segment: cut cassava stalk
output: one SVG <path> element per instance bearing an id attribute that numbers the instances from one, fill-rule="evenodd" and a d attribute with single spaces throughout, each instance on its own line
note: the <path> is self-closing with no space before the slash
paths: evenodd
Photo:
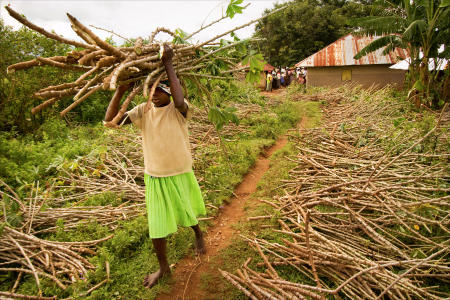
<path id="1" fill-rule="evenodd" d="M 118 113 L 113 119 L 113 120 L 106 125 L 109 127 L 113 127 L 117 126 L 123 115 L 124 115 L 129 104 L 134 98 L 136 95 L 142 91 L 142 84 L 133 89 L 133 90 L 127 97 L 121 107 Z"/>
<path id="2" fill-rule="evenodd" d="M 110 71 L 113 67 L 112 66 L 104 70 L 100 73 L 95 75 L 94 78 L 93 78 L 86 83 L 83 87 L 73 98 L 74 101 L 76 102 L 83 93 L 90 87 L 95 83 L 96 83 L 103 78 L 106 74 L 106 73 Z M 96 67 L 92 69 L 94 69 L 98 68 L 96 65 Z"/>
<path id="3" fill-rule="evenodd" d="M 158 33 L 163 32 L 164 32 L 174 37 L 175 37 L 175 33 L 173 32 L 169 29 L 162 27 L 158 27 L 149 37 L 149 42 L 150 44 L 153 43 L 154 39 Z"/>
<path id="4" fill-rule="evenodd" d="M 230 30 L 220 34 L 207 41 L 202 43 L 202 44 L 194 46 L 197 48 L 203 47 L 205 45 L 211 42 L 215 41 L 224 36 L 238 30 L 246 27 L 257 22 L 262 19 L 281 11 L 287 8 L 288 7 L 287 5 L 272 11 L 262 17 L 252 20 L 249 22 L 234 28 Z"/>
<path id="5" fill-rule="evenodd" d="M 61 98 L 65 96 L 70 95 L 76 94 L 79 90 L 79 89 L 78 85 L 72 84 L 72 87 L 70 88 L 65 89 L 61 90 L 57 89 L 44 91 L 45 92 L 39 92 L 34 94 L 35 97 L 41 99 L 47 99 L 56 97 Z"/>
<path id="6" fill-rule="evenodd" d="M 216 20 L 211 22 L 210 24 L 203 26 L 199 29 L 196 31 L 195 31 L 186 37 L 185 40 L 188 40 L 193 36 L 197 34 L 203 30 L 227 18 L 229 17 L 225 15 L 220 18 Z M 249 2 L 248 4 L 243 7 L 243 9 L 247 8 L 250 4 Z"/>
<path id="7" fill-rule="evenodd" d="M 38 59 L 34 59 L 32 60 L 18 63 L 11 65 L 7 67 L 7 74 L 12 73 L 18 70 L 27 69 L 31 67 L 38 66 L 42 64 Z M 71 64 L 76 63 L 76 60 L 72 59 L 71 57 L 61 56 L 56 56 L 52 57 L 46 58 L 52 61 L 58 62 L 62 62 Z"/>
<path id="8" fill-rule="evenodd" d="M 156 75 L 157 74 L 163 70 L 163 67 L 159 67 L 149 74 L 145 80 L 144 85 L 144 89 L 143 96 L 146 98 L 150 97 L 149 96 L 148 91 L 148 87 L 152 80 Z"/>
<path id="9" fill-rule="evenodd" d="M 8 292 L 0 291 L 0 296 L 4 296 L 8 298 L 5 299 L 15 298 L 18 299 L 37 300 L 55 300 L 58 298 L 55 296 L 51 297 L 33 296 L 23 294 L 19 294 L 12 292 Z"/>
<path id="10" fill-rule="evenodd" d="M 23 17 L 8 6 L 5 6 L 6 11 L 7 10 L 11 17 L 12 17 L 24 25 L 33 30 L 42 34 L 47 37 L 66 44 L 72 45 L 78 47 L 90 49 L 94 49 L 98 48 L 93 45 L 81 43 L 72 40 L 66 39 L 62 37 L 52 33 L 47 32 L 46 30 L 40 27 L 35 25 L 27 20 L 27 19 Z"/>
<path id="11" fill-rule="evenodd" d="M 151 102 L 156 89 L 156 88 L 165 74 L 166 73 L 162 73 L 154 82 L 149 95 L 148 98 L 145 108 L 145 112 L 146 112 L 150 109 L 151 105 L 152 102 Z"/>
<path id="12" fill-rule="evenodd" d="M 43 240 L 32 235 L 24 233 L 5 225 L 1 239 L 3 247 L 8 247 L 8 252 L 0 251 L 0 257 L 5 263 L 0 263 L 0 271 L 16 271 L 31 274 L 35 277 L 38 287 L 40 286 L 39 282 L 39 277 L 45 277 L 55 282 L 60 288 L 64 289 L 67 287 L 57 278 L 56 274 L 69 276 L 69 278 L 77 278 L 81 275 L 83 276 L 87 275 L 87 271 L 95 267 L 78 253 L 91 252 L 89 248 L 103 241 L 112 237 L 111 236 L 95 241 L 91 241 L 71 243 L 65 243 Z M 3 266 L 13 265 L 20 264 L 23 268 L 17 268 L 5 267 Z"/>
<path id="13" fill-rule="evenodd" d="M 274 229 L 277 236 L 284 235 L 280 242 L 262 239 L 244 237 L 255 250 L 260 248 L 259 255 L 263 263 L 257 264 L 267 270 L 257 272 L 244 265 L 249 274 L 241 278 L 240 287 L 249 291 L 256 299 L 265 299 L 255 287 L 270 289 L 274 292 L 281 288 L 285 299 L 298 297 L 298 293 L 308 298 L 395 299 L 445 299 L 450 295 L 437 287 L 448 283 L 441 275 L 450 270 L 447 258 L 450 253 L 448 242 L 449 228 L 448 212 L 450 205 L 446 183 L 450 178 L 448 171 L 448 150 L 445 146 L 449 138 L 442 112 L 436 116 L 434 125 L 430 131 L 424 133 L 420 130 L 405 131 L 395 137 L 394 146 L 390 134 L 396 130 L 392 122 L 392 116 L 401 117 L 399 112 L 408 111 L 406 104 L 396 99 L 385 101 L 393 97 L 388 89 L 374 90 L 362 90 L 357 87 L 341 88 L 324 90 L 316 95 L 293 94 L 292 99 L 296 101 L 327 101 L 322 108 L 325 121 L 320 128 L 302 130 L 301 136 L 289 135 L 298 153 L 286 158 L 296 165 L 289 172 L 289 178 L 282 181 L 279 186 L 285 193 L 265 202 L 271 205 L 277 212 L 282 230 Z M 270 277 L 280 266 L 285 273 L 291 271 L 303 274 L 309 280 L 300 283 Z M 434 142 L 431 150 L 427 150 L 426 140 L 431 138 Z M 415 150 L 417 145 L 422 145 L 419 151 Z M 385 146 L 394 148 L 386 150 Z"/>
<path id="14" fill-rule="evenodd" d="M 108 54 L 108 51 L 102 49 L 100 50 L 94 51 L 83 55 L 82 57 L 78 59 L 78 63 L 82 65 L 91 65 L 92 60 L 99 56 L 106 55 Z"/>
<path id="15" fill-rule="evenodd" d="M 77 71 L 85 71 L 91 69 L 88 67 L 82 66 L 70 65 L 55 61 L 49 58 L 37 57 L 36 60 L 41 64 L 43 64 L 59 68 Z"/>
<path id="16" fill-rule="evenodd" d="M 44 58 L 39 57 L 33 60 L 12 65 L 8 67 L 8 72 L 12 72 L 42 65 L 42 64 L 73 71 L 80 71 L 84 73 L 74 82 L 61 84 L 51 87 L 44 87 L 39 91 L 35 93 L 36 97 L 49 100 L 33 108 L 33 114 L 38 112 L 54 103 L 55 99 L 74 95 L 74 102 L 59 114 L 63 117 L 69 111 L 88 97 L 101 89 L 115 90 L 120 85 L 134 83 L 138 86 L 143 85 L 142 90 L 146 98 L 149 92 L 149 88 L 163 72 L 163 66 L 160 59 L 160 52 L 161 44 L 154 41 L 157 34 L 161 32 L 167 33 L 175 38 L 176 34 L 167 28 L 159 27 L 150 35 L 148 44 L 144 44 L 142 38 L 138 38 L 133 47 L 116 47 L 101 39 L 72 15 L 67 14 L 73 30 L 86 42 L 81 43 L 63 38 L 31 23 L 9 7 L 6 8 L 9 14 L 27 27 L 59 42 L 74 46 L 83 48 L 83 50 L 72 51 L 65 56 L 60 57 Z M 236 60 L 224 57 L 223 53 L 247 41 L 241 41 L 225 45 L 218 43 L 210 44 L 229 33 L 250 25 L 267 16 L 286 8 L 283 7 L 267 15 L 237 27 L 213 38 L 206 42 L 195 45 L 189 44 L 170 44 L 174 51 L 173 61 L 175 70 L 182 81 L 184 76 L 188 78 L 225 79 L 232 78 L 231 75 L 245 70 L 248 68 L 240 68 Z M 208 74 L 206 60 L 219 60 L 225 62 L 226 67 L 221 72 L 222 77 L 215 74 Z M 194 32 L 191 36 L 225 19 L 223 17 Z M 100 79 L 104 81 L 101 88 L 94 84 Z M 190 75 L 185 75 L 188 70 Z"/>
<path id="17" fill-rule="evenodd" d="M 84 96 L 80 98 L 75 101 L 70 105 L 62 111 L 60 113 L 61 117 L 65 116 L 68 112 L 74 108 L 89 97 L 91 95 L 96 92 L 102 88 L 102 85 L 98 85 L 96 86 L 91 88 L 89 92 L 84 95 Z"/>
<path id="18" fill-rule="evenodd" d="M 67 14 L 67 15 L 71 23 L 78 28 L 88 36 L 89 36 L 91 40 L 90 44 L 94 43 L 99 47 L 120 58 L 125 58 L 126 56 L 125 54 L 112 45 L 109 44 L 101 39 L 96 35 L 88 28 L 81 23 L 74 17 L 68 13 Z M 82 47 L 85 48 L 87 47 Z"/>
<path id="19" fill-rule="evenodd" d="M 131 43 L 132 41 L 128 39 L 127 38 L 120 35 L 111 30 L 106 29 L 98 27 L 93 25 L 88 25 L 96 29 L 105 31 L 117 36 L 125 40 L 126 41 Z"/>

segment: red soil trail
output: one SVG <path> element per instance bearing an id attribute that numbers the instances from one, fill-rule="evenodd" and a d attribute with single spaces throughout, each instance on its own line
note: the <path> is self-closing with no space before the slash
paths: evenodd
<path id="1" fill-rule="evenodd" d="M 219 272 L 210 267 L 208 262 L 218 255 L 219 251 L 230 245 L 232 237 L 237 233 L 234 227 L 240 222 L 246 222 L 246 214 L 244 207 L 252 201 L 257 202 L 256 200 L 252 200 L 249 196 L 256 191 L 257 185 L 260 179 L 269 168 L 269 158 L 275 151 L 284 147 L 288 139 L 284 136 L 279 139 L 259 157 L 254 166 L 244 178 L 234 191 L 235 197 L 231 198 L 229 204 L 225 206 L 213 224 L 208 230 L 205 236 L 207 248 L 207 254 L 199 257 L 189 257 L 182 260 L 178 263 L 172 275 L 175 282 L 169 294 L 162 294 L 157 297 L 158 300 L 197 299 L 211 299 L 216 297 L 201 289 L 201 275 L 207 274 L 211 272 Z"/>

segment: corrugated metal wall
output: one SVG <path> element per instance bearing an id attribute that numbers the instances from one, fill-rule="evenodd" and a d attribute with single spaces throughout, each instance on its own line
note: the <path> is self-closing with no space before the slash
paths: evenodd
<path id="1" fill-rule="evenodd" d="M 308 68 L 307 79 L 307 86 L 337 86 L 346 83 L 353 83 L 360 84 L 367 88 L 373 85 L 377 85 L 379 87 L 383 87 L 389 84 L 394 85 L 399 89 L 403 87 L 403 84 L 405 75 L 405 71 L 401 70 L 395 70 L 389 69 L 389 65 L 369 65 L 367 66 L 356 66 L 334 67 L 322 67 Z M 351 74 L 351 80 L 347 81 L 343 81 L 342 78 L 343 72 L 350 70 Z"/>

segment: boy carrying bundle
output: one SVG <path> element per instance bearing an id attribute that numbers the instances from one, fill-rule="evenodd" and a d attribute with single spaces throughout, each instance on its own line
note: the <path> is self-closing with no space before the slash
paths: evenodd
<path id="1" fill-rule="evenodd" d="M 205 254 L 206 250 L 203 235 L 198 224 L 197 216 L 205 213 L 205 207 L 199 186 L 192 169 L 192 158 L 189 144 L 187 122 L 191 114 L 189 104 L 185 101 L 180 83 L 175 73 L 172 61 L 173 49 L 165 43 L 162 59 L 168 78 L 170 88 L 162 84 L 157 87 L 151 100 L 151 105 L 146 107 L 147 103 L 143 103 L 124 114 L 120 124 L 127 124 L 132 123 L 142 130 L 145 172 L 144 177 L 146 189 L 145 196 L 149 228 L 149 234 L 155 249 L 160 268 L 156 272 L 148 274 L 144 280 L 144 286 L 152 287 L 164 276 L 170 274 L 170 270 L 166 254 L 166 237 L 170 234 L 176 232 L 178 225 L 192 228 L 196 238 L 196 249 L 199 254 Z M 119 86 L 108 107 L 105 117 L 106 122 L 111 121 L 118 113 L 121 98 L 131 86 Z"/>

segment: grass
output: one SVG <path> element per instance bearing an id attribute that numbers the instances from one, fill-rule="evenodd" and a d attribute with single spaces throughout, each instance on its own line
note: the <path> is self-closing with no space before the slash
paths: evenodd
<path id="1" fill-rule="evenodd" d="M 47 122 L 36 132 L 21 138 L 11 138 L 12 133 L 0 132 L 0 177 L 13 187 L 20 193 L 22 189 L 32 184 L 34 181 L 49 177 L 55 174 L 56 170 L 52 166 L 56 163 L 62 163 L 66 160 L 70 160 L 74 159 L 78 156 L 85 155 L 94 149 L 99 148 L 104 145 L 107 138 L 105 132 L 100 125 L 81 126 L 69 129 L 61 119 L 55 119 Z"/>
<path id="2" fill-rule="evenodd" d="M 258 199 L 272 200 L 273 197 L 285 194 L 282 189 L 283 179 L 287 179 L 288 172 L 298 164 L 285 159 L 286 156 L 293 156 L 298 153 L 295 143 L 289 142 L 284 148 L 277 151 L 270 159 L 270 168 L 260 181 L 257 192 L 254 197 Z M 426 112 L 415 113 L 411 110 L 405 109 L 392 116 L 392 126 L 386 132 L 386 137 L 380 140 L 381 145 L 388 149 L 395 146 L 398 153 L 404 150 L 410 144 L 400 145 L 393 145 L 393 135 L 410 135 L 418 131 L 422 136 L 434 126 L 435 116 Z M 259 255 L 254 249 L 245 246 L 245 242 L 240 239 L 236 238 L 230 247 L 221 252 L 221 256 L 215 265 L 231 273 L 236 274 L 236 270 L 250 257 L 255 258 L 250 264 L 252 269 L 262 271 L 267 268 L 259 268 L 255 265 L 261 262 Z M 272 219 L 255 220 L 242 225 L 238 228 L 244 236 L 261 238 L 271 242 L 280 242 L 282 238 L 290 238 L 269 229 L 263 229 L 260 225 L 272 225 L 279 227 Z M 303 109 L 307 121 L 305 125 L 306 128 L 314 127 L 320 124 L 320 102 L 298 102 L 298 107 Z M 214 277 L 205 275 L 205 287 L 208 283 L 221 281 L 226 288 L 222 288 L 217 299 L 247 299 L 244 295 L 225 280 L 219 276 Z M 308 278 L 290 266 L 277 266 L 276 270 L 283 280 L 315 285 L 314 281 Z M 248 216 L 269 215 L 275 216 L 277 212 L 270 205 L 260 204 L 248 208 Z M 414 208 L 430 218 L 439 212 L 432 205 Z M 435 145 L 431 139 L 424 141 L 422 149 L 413 149 L 417 152 L 431 151 Z M 386 103 L 397 103 L 404 100 L 388 91 L 386 95 Z M 319 206 L 315 208 L 322 211 L 335 211 L 339 209 L 327 206 Z M 414 257 L 425 258 L 427 254 L 415 249 Z M 442 284 L 438 289 L 442 292 L 448 292 L 448 286 Z M 371 101 L 371 95 L 365 95 L 360 91 L 364 100 Z M 423 235 L 427 236 L 426 228 L 420 225 L 420 230 Z M 426 280 L 429 286 L 436 285 L 438 281 Z M 443 145 L 448 151 L 449 142 Z M 293 130 L 292 134 L 302 134 Z M 443 243 L 445 238 L 438 241 Z M 227 262 L 226 266 L 220 262 Z M 365 134 L 370 135 L 370 130 Z M 447 186 L 442 182 L 442 187 Z M 371 243 L 369 238 L 366 243 Z M 439 234 L 433 231 L 433 235 Z M 330 285 L 331 289 L 335 287 Z"/>
<path id="3" fill-rule="evenodd" d="M 205 154 L 206 157 L 201 157 L 202 162 L 210 166 L 205 168 L 203 176 L 205 183 L 201 185 L 202 189 L 210 191 L 204 197 L 205 202 L 218 206 L 222 205 L 232 194 L 234 188 L 242 179 L 245 174 L 254 163 L 262 149 L 267 146 L 272 144 L 274 140 L 256 138 L 254 139 L 241 140 L 236 143 L 227 142 L 226 145 L 229 158 L 223 153 L 217 153 L 216 149 L 212 149 Z M 230 173 L 230 164 L 232 169 Z"/>
<path id="4" fill-rule="evenodd" d="M 242 222 L 235 226 L 235 231 L 244 236 L 263 238 L 266 240 L 274 242 L 280 242 L 285 236 L 279 233 L 275 232 L 270 228 L 262 228 L 262 225 L 267 225 L 278 226 L 276 219 L 277 211 L 271 206 L 258 201 L 258 199 L 270 200 L 275 196 L 284 194 L 282 190 L 278 188 L 282 183 L 283 180 L 288 178 L 288 173 L 296 164 L 284 158 L 287 156 L 293 156 L 296 152 L 294 142 L 288 142 L 285 147 L 274 152 L 270 159 L 270 168 L 263 176 L 259 183 L 257 192 L 252 196 L 252 200 L 248 201 L 245 208 L 247 217 L 267 215 L 273 216 L 275 218 L 255 220 L 246 222 Z M 262 270 L 265 268 L 255 266 L 263 261 L 256 250 L 251 248 L 249 244 L 239 236 L 235 236 L 229 246 L 221 251 L 218 256 L 210 261 L 211 269 L 214 272 L 202 274 L 202 288 L 216 296 L 212 299 L 248 299 L 244 294 L 233 286 L 227 281 L 216 271 L 218 268 L 233 273 L 250 257 L 252 258 L 250 265 L 251 269 Z M 288 103 L 286 106 L 294 109 L 297 114 L 297 122 L 302 118 L 306 118 L 305 127 L 310 128 L 318 125 L 321 116 L 320 109 L 320 103 L 316 102 L 299 102 L 297 103 Z M 276 267 L 280 275 L 287 279 L 295 282 L 308 281 L 306 277 L 289 266 Z M 296 131 L 292 134 L 299 134 Z"/>
<path id="5" fill-rule="evenodd" d="M 96 270 L 89 273 L 87 277 L 76 281 L 63 291 L 48 280 L 41 280 L 43 296 L 72 297 L 76 299 L 154 299 L 159 292 L 169 289 L 170 280 L 164 280 L 149 291 L 141 286 L 145 274 L 158 268 L 151 241 L 148 236 L 147 216 L 141 216 L 132 220 L 122 221 L 114 232 L 114 237 L 100 245 L 96 254 L 88 259 L 96 266 Z M 266 108 L 261 114 L 251 115 L 240 121 L 250 127 L 250 132 L 231 137 L 225 137 L 224 144 L 227 150 L 228 156 L 213 146 L 207 146 L 198 153 L 197 177 L 202 179 L 201 184 L 204 195 L 205 202 L 219 207 L 230 198 L 234 188 L 254 163 L 263 149 L 273 144 L 276 138 L 297 124 L 302 116 L 304 110 L 310 111 L 313 105 L 286 101 L 275 107 L 270 111 Z M 59 121 L 51 122 L 42 129 L 37 139 L 27 138 L 12 140 L 3 135 L 0 145 L 5 151 L 0 159 L 8 163 L 2 171 L 22 169 L 13 185 L 27 193 L 31 187 L 30 183 L 37 179 L 48 179 L 58 171 L 50 166 L 63 163 L 68 164 L 93 151 L 102 152 L 109 135 L 100 125 L 69 128 Z M 61 241 L 77 241 L 97 239 L 112 234 L 109 229 L 94 222 L 79 226 L 76 230 L 65 232 L 62 219 L 58 224 L 61 229 L 45 238 Z M 168 238 L 168 255 L 170 263 L 174 263 L 193 251 L 194 236 L 191 229 L 181 228 Z M 252 253 L 248 244 L 237 238 L 228 249 L 224 249 L 223 258 L 229 268 L 237 268 L 239 259 L 244 257 L 241 253 Z M 87 198 L 82 205 L 103 205 L 108 204 L 116 206 L 127 200 L 122 195 L 106 192 Z M 24 276 L 17 292 L 30 295 L 39 294 L 32 276 Z M 0 290 L 10 290 L 17 274 L 9 273 L 0 275 Z M 106 262 L 110 267 L 110 280 L 86 297 L 78 296 L 106 278 Z M 259 98 L 252 100 L 243 98 L 242 103 L 247 101 L 263 106 L 267 104 L 256 94 Z M 239 296 L 234 289 L 225 285 L 223 294 Z M 249 223 L 241 229 L 244 234 L 249 233 L 253 223 Z M 268 208 L 262 206 L 255 208 L 257 213 Z M 5 172 L 5 178 L 15 178 L 10 174 Z M 15 153 L 24 148 L 24 155 Z M 35 172 L 30 175 L 29 171 L 34 168 Z M 209 223 L 202 223 L 203 228 Z M 207 275 L 203 281 L 208 282 Z M 279 163 L 280 168 L 285 164 Z"/>

